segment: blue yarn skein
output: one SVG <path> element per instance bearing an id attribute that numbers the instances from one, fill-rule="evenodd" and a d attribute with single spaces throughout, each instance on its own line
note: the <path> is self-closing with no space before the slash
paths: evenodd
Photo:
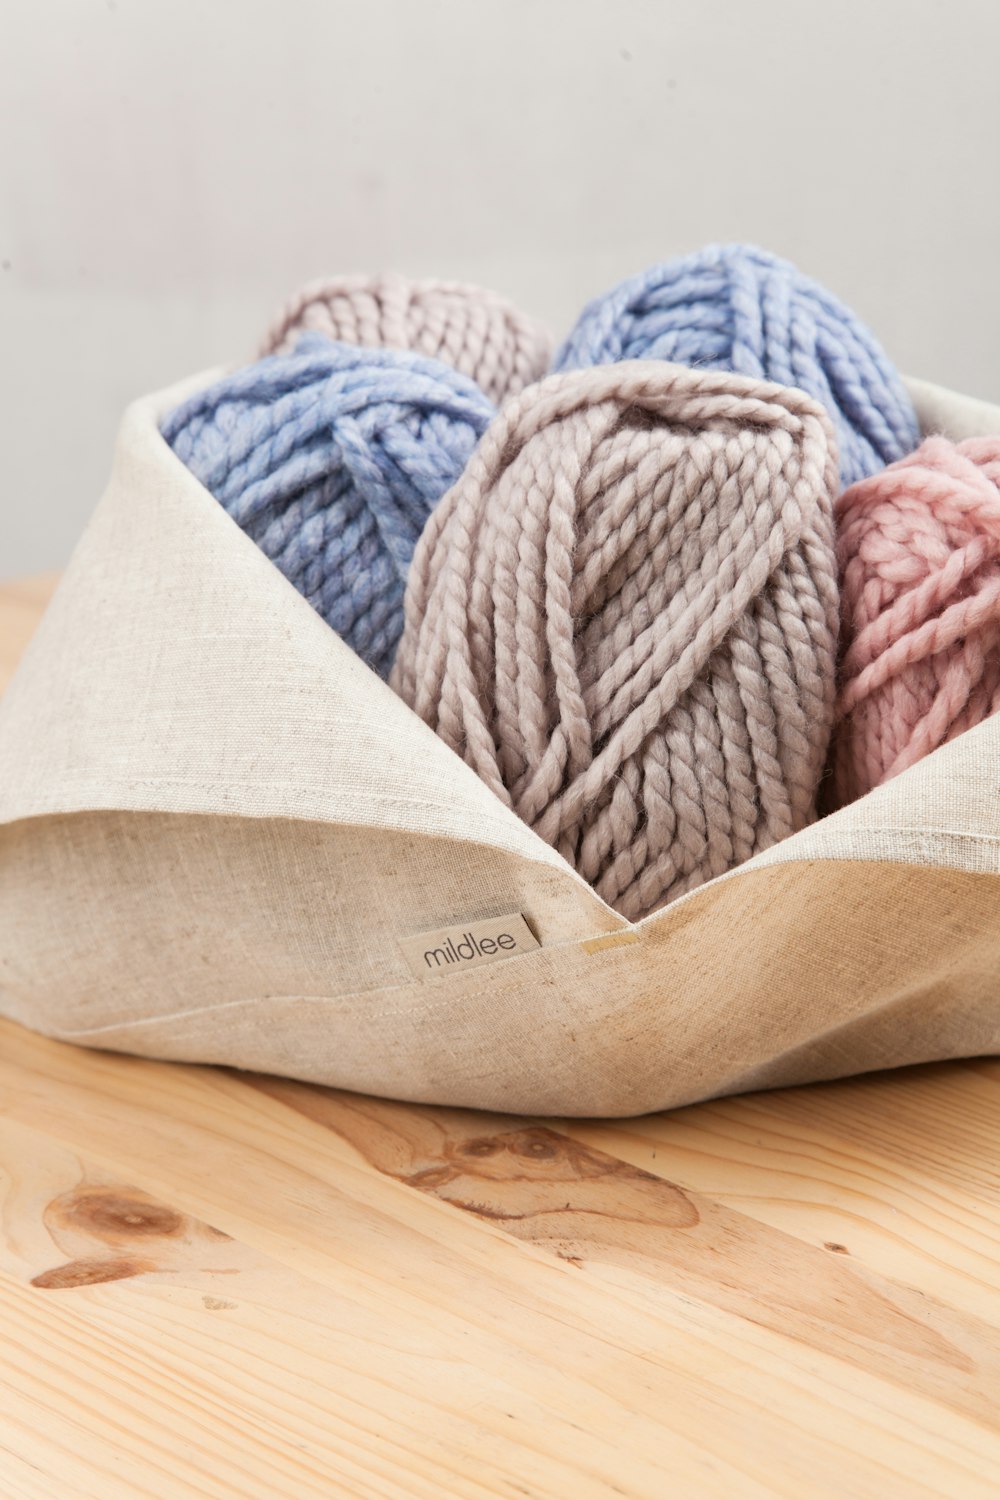
<path id="1" fill-rule="evenodd" d="M 403 628 L 403 598 L 407 572 L 420 531 L 436 503 L 458 478 L 495 409 L 474 382 L 435 359 L 407 351 L 360 348 L 308 332 L 291 354 L 270 356 L 232 374 L 181 404 L 162 424 L 162 434 L 178 456 L 299 591 L 360 656 L 384 678 L 388 675 Z"/>
<path id="2" fill-rule="evenodd" d="M 843 486 L 868 476 L 913 450 L 920 442 L 919 422 L 903 382 L 870 331 L 830 292 L 785 261 L 751 245 L 711 246 L 684 258 L 651 267 L 590 302 L 555 357 L 554 369 L 563 370 L 639 358 L 659 358 L 690 366 L 724 370 L 800 388 L 824 404 L 835 422 Z"/>

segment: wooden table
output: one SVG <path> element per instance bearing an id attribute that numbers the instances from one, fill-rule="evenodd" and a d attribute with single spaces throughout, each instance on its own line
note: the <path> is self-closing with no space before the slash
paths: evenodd
<path id="1" fill-rule="evenodd" d="M 1000 1484 L 1000 1063 L 980 1060 L 730 1100 L 623 1123 L 539 1121 L 390 1103 L 223 1069 L 162 1064 L 59 1045 L 9 1024 L 0 1027 L 0 1497 L 4 1500 L 357 1497 L 361 1500 L 558 1500 L 845 1499 L 997 1498 Z M 52 583 L 41 579 L 0 590 L 0 670 L 12 667 Z"/>

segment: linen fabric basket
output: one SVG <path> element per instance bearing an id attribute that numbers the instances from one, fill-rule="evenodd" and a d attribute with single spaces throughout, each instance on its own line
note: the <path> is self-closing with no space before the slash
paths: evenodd
<path id="1" fill-rule="evenodd" d="M 728 1093 L 1000 1050 L 1000 717 L 988 720 L 873 792 L 635 925 L 619 917 L 346 647 L 176 457 L 158 432 L 159 418 L 219 370 L 133 403 L 121 423 L 110 482 L 0 707 L 0 1013 L 59 1039 L 143 1056 L 236 1066 L 415 1101 L 548 1115 L 632 1115 Z M 911 380 L 923 429 L 961 437 L 1000 433 L 1000 409 Z M 526 940 L 474 964 L 433 957 L 420 971 L 420 948 L 521 915 Z"/>

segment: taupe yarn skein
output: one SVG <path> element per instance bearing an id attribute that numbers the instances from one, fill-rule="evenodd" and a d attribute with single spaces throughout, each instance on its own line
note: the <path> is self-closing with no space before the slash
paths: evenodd
<path id="1" fill-rule="evenodd" d="M 262 355 L 291 352 L 300 334 L 314 329 L 342 342 L 370 347 L 409 349 L 438 359 L 469 377 L 497 404 L 542 377 L 549 365 L 552 349 L 547 330 L 498 294 L 478 286 L 434 280 L 414 281 L 393 272 L 377 276 L 345 276 L 310 282 L 291 297 L 276 318 L 257 351 Z"/>
<path id="2" fill-rule="evenodd" d="M 490 425 L 462 475 L 431 515 L 416 549 L 406 593 L 404 632 L 391 679 L 398 693 L 472 766 L 489 786 L 629 919 L 638 919 L 810 822 L 833 720 L 838 609 L 832 506 L 837 484 L 836 442 L 826 413 L 804 393 L 757 380 L 652 361 L 634 361 L 552 376 L 510 401 Z"/>

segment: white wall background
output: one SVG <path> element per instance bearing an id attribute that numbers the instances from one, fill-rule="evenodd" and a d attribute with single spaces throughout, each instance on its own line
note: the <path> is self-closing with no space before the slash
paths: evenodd
<path id="1" fill-rule="evenodd" d="M 855 306 L 904 370 L 1000 401 L 1000 4 L 992 0 L 340 0 L 0 0 L 0 577 L 62 564 L 105 481 L 117 416 L 130 397 L 249 352 L 278 303 L 304 279 L 330 271 L 394 269 L 492 284 L 564 333 L 583 299 L 646 264 L 715 240 L 748 239 L 787 255 Z"/>

